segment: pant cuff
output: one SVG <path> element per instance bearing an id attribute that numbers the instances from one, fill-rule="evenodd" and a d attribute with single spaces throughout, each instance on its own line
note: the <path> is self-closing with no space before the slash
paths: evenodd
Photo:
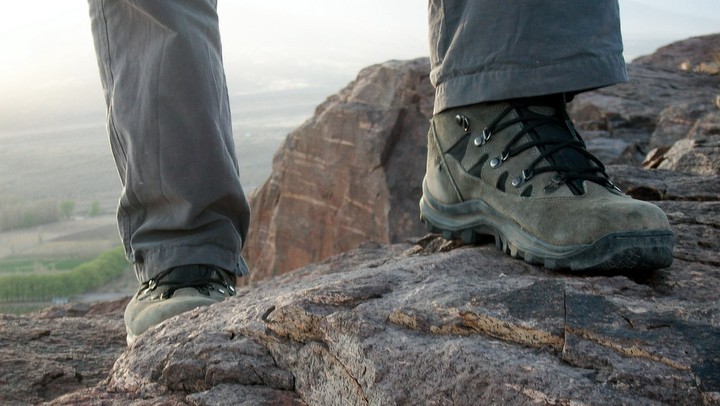
<path id="1" fill-rule="evenodd" d="M 140 283 L 146 282 L 165 270 L 179 266 L 201 264 L 215 266 L 228 271 L 240 277 L 249 274 L 249 269 L 247 264 L 241 255 L 237 252 L 218 247 L 203 245 L 205 246 L 177 246 L 160 248 L 144 252 L 144 256 L 142 260 L 136 260 L 134 266 L 136 275 Z"/>
<path id="2" fill-rule="evenodd" d="M 627 81 L 627 74 L 624 60 L 621 54 L 613 54 L 595 55 L 581 59 L 574 59 L 570 62 L 523 68 L 514 68 L 478 71 L 474 73 L 451 78 L 437 85 L 434 108 L 435 114 L 447 109 L 484 102 L 497 101 L 515 98 L 537 96 L 567 92 L 577 92 L 599 88 Z"/>

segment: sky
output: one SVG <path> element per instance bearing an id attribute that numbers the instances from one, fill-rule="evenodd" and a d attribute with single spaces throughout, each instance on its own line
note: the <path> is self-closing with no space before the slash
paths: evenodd
<path id="1" fill-rule="evenodd" d="M 354 78 L 362 67 L 392 59 L 409 59 L 427 55 L 427 31 L 426 2 L 418 0 L 315 0 L 311 1 L 275 0 L 271 2 L 219 0 L 219 13 L 226 73 L 231 96 L 282 92 L 290 90 L 317 89 L 330 95 Z M 93 47 L 86 1 L 80 0 L 68 1 L 46 0 L 22 1 L 0 0 L 3 11 L 0 16 L 0 135 L 46 131 L 62 127 L 103 125 L 104 105 Z M 659 46 L 692 36 L 720 32 L 720 0 L 620 0 L 626 60 L 650 53 Z M 242 113 L 243 106 L 232 106 Z"/>

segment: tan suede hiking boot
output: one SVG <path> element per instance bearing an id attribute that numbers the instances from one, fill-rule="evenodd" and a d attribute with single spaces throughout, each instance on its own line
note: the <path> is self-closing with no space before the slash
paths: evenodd
<path id="1" fill-rule="evenodd" d="M 127 334 L 127 342 L 129 347 L 140 334 L 165 320 L 198 307 L 214 304 L 222 301 L 226 298 L 235 295 L 235 276 L 229 272 L 215 267 L 202 265 L 192 265 L 173 268 L 142 284 L 137 293 L 131 300 L 125 310 L 124 317 Z"/>
<path id="2" fill-rule="evenodd" d="M 562 95 L 494 103 L 486 103 L 451 109 L 434 116 L 428 136 L 427 172 L 423 184 L 423 196 L 420 202 L 421 217 L 431 231 L 441 231 L 445 238 L 461 238 L 466 243 L 477 243 L 479 234 L 494 236 L 498 248 L 529 263 L 543 265 L 547 268 L 580 271 L 668 268 L 672 262 L 673 235 L 664 211 L 649 203 L 635 200 L 625 195 L 609 181 L 602 163 L 588 152 L 565 111 L 565 102 Z"/>

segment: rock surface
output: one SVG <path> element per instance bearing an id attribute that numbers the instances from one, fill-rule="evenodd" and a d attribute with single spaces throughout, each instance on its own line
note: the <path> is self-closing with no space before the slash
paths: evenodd
<path id="1" fill-rule="evenodd" d="M 690 38 L 686 40 L 677 42 L 660 48 L 652 54 L 635 59 L 633 63 L 639 63 L 662 67 L 674 70 L 685 70 L 709 73 L 718 73 L 720 58 L 720 33 L 703 36 Z"/>
<path id="2" fill-rule="evenodd" d="M 587 138 L 591 141 L 598 137 L 622 141 L 628 143 L 627 149 L 606 163 L 627 163 L 640 164 L 652 149 L 672 146 L 675 142 L 688 138 L 703 138 L 713 135 L 717 127 L 713 126 L 720 111 L 715 101 L 720 93 L 720 76 L 716 76 L 682 71 L 672 71 L 650 65 L 632 63 L 627 66 L 630 82 L 578 95 L 569 106 L 569 110 L 579 128 L 583 130 L 594 130 Z"/>
<path id="3" fill-rule="evenodd" d="M 653 201 L 666 211 L 675 235 L 674 264 L 668 269 L 642 273 L 586 275 L 553 272 L 506 257 L 490 245 L 468 247 L 430 235 L 412 243 L 386 244 L 419 234 L 416 218 L 397 216 L 393 210 L 415 210 L 424 163 L 424 139 L 431 107 L 425 61 L 381 64 L 363 71 L 356 82 L 318 108 L 318 115 L 293 134 L 275 159 L 273 176 L 252 202 L 255 216 L 248 255 L 257 277 L 249 286 L 240 287 L 236 298 L 174 318 L 141 336 L 131 348 L 125 348 L 121 302 L 97 307 L 58 307 L 37 315 L 0 317 L 0 403 L 159 405 L 274 404 L 300 405 L 473 404 L 720 404 L 720 198 L 720 174 L 715 164 L 718 108 L 713 101 L 719 87 L 718 77 L 641 63 L 629 65 L 632 83 L 579 96 L 571 107 L 592 149 L 609 162 L 608 172 L 617 185 L 636 198 Z M 328 259 L 282 275 L 283 271 L 321 258 Z M 357 158 L 344 149 L 350 141 L 359 152 Z M 313 249 L 291 249 L 285 242 Z M 645 159 L 649 169 L 638 166 Z M 393 235 L 386 230 L 404 230 Z"/>
<path id="4" fill-rule="evenodd" d="M 61 395 L 84 388 L 91 388 L 107 377 L 107 373 L 125 348 L 124 333 L 125 329 L 121 314 L 128 300 L 91 305 L 83 304 L 63 305 L 27 316 L 16 316 L 0 314 L 0 404 L 34 404 L 53 399 Z"/>
<path id="5" fill-rule="evenodd" d="M 421 404 L 720 404 L 720 311 L 716 299 L 720 286 L 720 193 L 707 194 L 703 183 L 681 184 L 688 200 L 659 202 L 670 218 L 678 241 L 671 269 L 627 275 L 580 275 L 552 272 L 508 258 L 490 245 L 466 248 L 430 235 L 415 245 L 368 245 L 317 264 L 239 290 L 238 296 L 218 305 L 193 311 L 146 333 L 117 360 L 106 383 L 56 399 L 52 404 L 101 404 L 100 398 L 118 404 L 266 404 L 356 405 Z M 645 184 L 658 195 L 671 193 L 654 171 L 642 171 L 641 177 L 632 177 L 627 167 L 610 168 L 619 184 Z"/>

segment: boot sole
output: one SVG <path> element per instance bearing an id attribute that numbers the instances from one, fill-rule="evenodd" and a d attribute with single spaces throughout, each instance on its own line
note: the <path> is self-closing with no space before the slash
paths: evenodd
<path id="1" fill-rule="evenodd" d="M 481 242 L 484 236 L 493 236 L 497 248 L 515 258 L 519 258 L 530 264 L 541 265 L 548 269 L 555 270 L 611 272 L 633 270 L 649 270 L 669 267 L 672 263 L 673 233 L 669 230 L 649 230 L 622 232 L 607 234 L 589 244 L 581 244 L 566 246 L 554 245 L 539 239 L 526 232 L 512 220 L 506 219 L 481 200 L 475 200 L 449 205 L 434 201 L 431 197 L 424 195 L 420 201 L 421 218 L 428 231 L 442 234 L 444 239 L 461 239 L 464 244 L 475 244 Z"/>
<path id="2" fill-rule="evenodd" d="M 132 347 L 133 344 L 138 337 L 139 336 L 130 331 L 130 329 L 126 327 L 126 343 L 128 347 Z"/>

